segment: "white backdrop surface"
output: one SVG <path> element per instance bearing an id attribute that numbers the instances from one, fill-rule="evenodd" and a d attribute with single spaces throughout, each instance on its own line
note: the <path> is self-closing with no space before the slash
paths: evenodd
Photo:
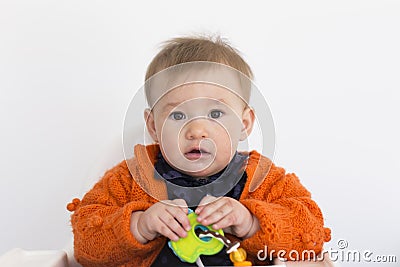
<path id="1" fill-rule="evenodd" d="M 397 263 L 369 263 L 368 266 L 400 266 L 400 256 L 400 175 L 399 107 L 400 93 L 400 2 L 396 1 L 202 1 L 21 1 L 1 0 L 0 5 L 0 158 L 1 166 L 0 189 L 1 216 L 0 223 L 0 254 L 16 247 L 27 249 L 62 249 L 73 238 L 65 205 L 74 197 L 81 197 L 90 184 L 106 170 L 123 158 L 120 149 L 124 115 L 131 98 L 142 85 L 146 67 L 157 51 L 158 44 L 169 38 L 192 33 L 221 34 L 241 51 L 255 73 L 255 81 L 269 103 L 275 120 L 277 146 L 274 161 L 289 172 L 295 172 L 322 208 L 327 226 L 332 229 L 332 241 L 325 246 L 338 250 L 338 241 L 345 240 L 349 246 L 345 250 L 371 251 L 374 255 L 397 255 Z M 366 265 L 361 263 L 343 261 L 341 266 Z"/>

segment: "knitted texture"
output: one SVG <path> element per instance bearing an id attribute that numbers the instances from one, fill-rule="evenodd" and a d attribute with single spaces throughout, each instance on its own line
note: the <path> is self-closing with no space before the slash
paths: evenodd
<path id="1" fill-rule="evenodd" d="M 144 211 L 159 200 L 167 199 L 166 185 L 162 180 L 154 178 L 154 165 L 159 149 L 158 145 L 136 145 L 134 158 L 119 164 L 105 173 L 104 177 L 83 197 L 82 201 L 75 199 L 66 207 L 73 212 L 71 219 L 74 236 L 74 251 L 76 260 L 84 266 L 150 266 L 165 244 L 167 238 L 159 237 L 145 244 L 141 244 L 135 239 L 130 230 L 130 220 L 132 212 L 139 211 Z M 290 251 L 295 249 L 301 256 L 302 250 L 313 250 L 317 254 L 321 252 L 323 243 L 330 240 L 330 229 L 323 227 L 323 216 L 317 204 L 311 199 L 311 195 L 300 183 L 298 178 L 293 174 L 286 174 L 284 169 L 276 166 L 267 158 L 254 151 L 250 151 L 246 171 L 248 178 L 239 201 L 253 214 L 258 218 L 260 225 L 260 230 L 251 237 L 243 241 L 241 245 L 248 253 L 250 258 L 255 259 L 258 251 L 263 250 L 267 246 L 269 251 L 276 251 L 273 255 L 280 250 Z"/>

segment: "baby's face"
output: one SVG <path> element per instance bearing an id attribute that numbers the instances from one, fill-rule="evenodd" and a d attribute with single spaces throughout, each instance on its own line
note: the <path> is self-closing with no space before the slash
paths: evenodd
<path id="1" fill-rule="evenodd" d="M 209 176 L 218 172 L 227 166 L 235 152 L 239 141 L 244 140 L 251 131 L 254 120 L 253 112 L 242 99 L 227 89 L 215 85 L 204 83 L 194 83 L 185 85 L 172 90 L 163 96 L 154 107 L 152 111 L 146 110 L 145 115 L 147 127 L 152 138 L 159 143 L 162 155 L 170 165 L 182 172 L 195 177 Z"/>

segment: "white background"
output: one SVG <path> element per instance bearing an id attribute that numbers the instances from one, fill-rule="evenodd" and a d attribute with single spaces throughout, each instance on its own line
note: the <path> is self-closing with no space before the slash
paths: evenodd
<path id="1" fill-rule="evenodd" d="M 74 197 L 81 198 L 86 189 L 105 170 L 123 158 L 119 150 L 125 111 L 136 90 L 142 86 L 146 67 L 157 51 L 158 44 L 169 38 L 192 33 L 217 33 L 227 38 L 241 51 L 255 73 L 255 82 L 266 97 L 274 116 L 277 140 L 275 162 L 290 172 L 295 172 L 322 208 L 327 226 L 332 229 L 332 241 L 325 246 L 337 249 L 337 240 L 345 239 L 352 250 L 370 250 L 376 255 L 396 255 L 400 262 L 400 156 L 399 128 L 400 52 L 400 1 L 390 1 L 145 1 L 2 1 L 0 5 L 0 158 L 1 165 L 0 188 L 1 217 L 0 222 L 0 255 L 16 246 L 26 249 L 62 249 L 70 243 L 72 236 L 66 204 Z M 396 264 L 370 264 L 367 266 L 396 266 Z M 342 267 L 356 264 L 343 262 Z"/>

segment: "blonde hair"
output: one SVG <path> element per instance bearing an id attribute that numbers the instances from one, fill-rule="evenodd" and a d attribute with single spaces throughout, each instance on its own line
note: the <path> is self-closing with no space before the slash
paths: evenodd
<path id="1" fill-rule="evenodd" d="M 147 69 L 145 77 L 145 81 L 155 74 L 167 68 L 178 64 L 196 61 L 206 61 L 219 63 L 227 65 L 241 72 L 252 80 L 253 76 L 252 70 L 242 57 L 237 49 L 233 47 L 224 39 L 219 36 L 214 37 L 210 36 L 191 36 L 189 37 L 179 37 L 168 40 L 162 43 L 161 50 L 152 60 Z"/>

